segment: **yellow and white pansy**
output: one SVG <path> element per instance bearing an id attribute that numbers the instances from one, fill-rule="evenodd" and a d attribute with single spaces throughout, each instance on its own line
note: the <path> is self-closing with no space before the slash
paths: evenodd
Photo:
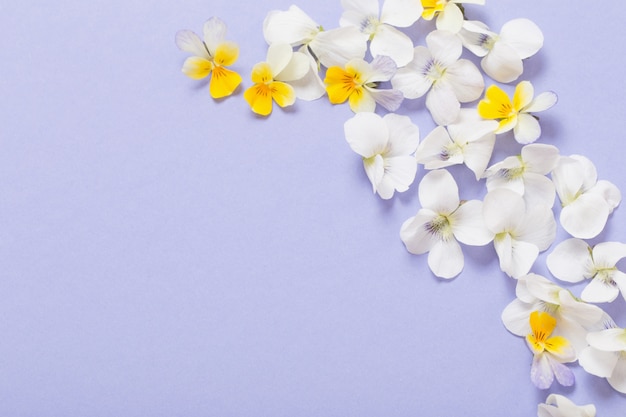
<path id="1" fill-rule="evenodd" d="M 419 143 L 419 128 L 412 123 L 409 117 L 390 113 L 382 117 L 375 113 L 364 112 L 356 114 L 344 124 L 344 131 L 346 140 L 352 149 L 363 158 L 364 167 L 373 189 L 382 199 L 389 199 L 393 197 L 395 191 L 402 192 L 406 191 L 413 182 L 417 171 L 417 163 L 413 155 Z"/>
<path id="2" fill-rule="evenodd" d="M 405 28 L 409 27 L 419 19 L 423 10 L 420 0 L 384 0 L 382 7 L 380 9 L 378 0 L 341 0 L 344 11 L 340 19 L 340 27 L 356 27 L 366 36 L 365 41 L 370 40 L 369 51 L 373 57 L 382 55 L 391 57 L 399 67 L 406 65 L 413 57 L 413 41 L 406 35 L 395 27 Z"/>
<path id="3" fill-rule="evenodd" d="M 563 281 L 575 283 L 588 279 L 592 280 L 581 292 L 581 299 L 586 302 L 599 303 L 611 302 L 615 300 L 620 292 L 626 300 L 626 274 L 618 269 L 617 264 L 621 259 L 626 258 L 626 244 L 619 242 L 605 242 L 599 243 L 592 247 L 581 239 L 571 238 L 560 243 L 547 258 L 547 267 L 554 276 Z"/>
<path id="4" fill-rule="evenodd" d="M 413 60 L 406 66 L 399 69 L 391 81 L 394 88 L 400 90 L 405 98 L 412 99 L 419 98 L 426 94 L 426 105 L 437 125 L 448 125 L 454 123 L 460 115 L 460 103 L 470 102 L 479 98 L 484 90 L 484 79 L 477 67 L 470 60 L 460 59 L 462 52 L 462 43 L 457 36 L 447 31 L 435 30 L 426 37 L 427 46 L 415 46 Z"/>
<path id="5" fill-rule="evenodd" d="M 593 163 L 586 157 L 579 155 L 572 155 L 568 157 L 561 156 L 558 164 L 552 172 L 551 176 L 561 203 L 560 222 L 564 230 L 574 237 L 582 239 L 592 239 L 601 233 L 605 226 L 609 216 L 621 201 L 621 191 L 612 183 L 605 180 L 597 180 L 597 172 Z"/>
<path id="6" fill-rule="evenodd" d="M 213 98 L 221 98 L 231 95 L 243 80 L 239 74 L 226 68 L 236 62 L 239 52 L 238 44 L 225 40 L 226 24 L 217 17 L 212 17 L 203 25 L 203 39 L 193 32 L 188 30 L 182 30 L 177 32 L 175 40 L 178 48 L 193 55 L 185 60 L 182 70 L 189 77 L 195 79 L 201 79 L 211 75 L 209 86 L 210 93 Z"/>
<path id="7" fill-rule="evenodd" d="M 254 84 L 244 92 L 244 97 L 254 112 L 265 117 L 271 113 L 274 101 L 281 107 L 291 106 L 296 101 L 296 91 L 289 82 L 302 79 L 310 69 L 310 62 L 307 56 L 299 52 L 294 52 L 289 44 L 276 43 L 269 46 L 267 53 L 266 61 L 258 63 L 252 69 L 251 78 Z"/>
<path id="8" fill-rule="evenodd" d="M 555 93 L 550 91 L 541 93 L 534 98 L 534 88 L 529 81 L 522 81 L 516 86 L 512 101 L 506 93 L 496 85 L 492 85 L 485 91 L 485 96 L 479 103 L 477 108 L 479 115 L 485 119 L 498 120 L 500 125 L 496 131 L 498 134 L 513 130 L 516 141 L 522 144 L 527 144 L 535 141 L 541 136 L 541 128 L 537 119 L 531 114 L 549 109 L 558 101 Z"/>
<path id="9" fill-rule="evenodd" d="M 377 103 L 390 111 L 398 109 L 403 99 L 402 93 L 394 89 L 377 89 L 378 83 L 390 81 L 396 71 L 396 65 L 391 58 L 384 56 L 378 56 L 370 64 L 361 59 L 354 59 L 346 63 L 345 67 L 334 66 L 327 69 L 326 76 L 324 80 L 329 99 L 332 104 L 340 104 L 348 101 L 352 112 L 374 112 Z"/>
<path id="10" fill-rule="evenodd" d="M 420 0 L 423 7 L 422 19 L 431 20 L 436 17 L 436 27 L 440 30 L 446 30 L 457 34 L 463 26 L 464 18 L 463 12 L 460 5 L 463 3 L 484 5 L 486 0 Z"/>
<path id="11" fill-rule="evenodd" d="M 483 23 L 479 21 L 465 21 L 459 35 L 465 47 L 478 57 L 482 57 L 481 66 L 487 75 L 498 82 L 507 83 L 517 80 L 523 72 L 523 60 L 536 54 L 543 45 L 544 37 L 538 26 L 529 19 L 520 18 L 509 21 L 503 25 L 499 34 L 493 32 Z"/>
<path id="12" fill-rule="evenodd" d="M 531 379 L 537 388 L 544 389 L 550 388 L 555 377 L 560 384 L 564 386 L 569 386 L 573 385 L 575 380 L 573 372 L 562 363 L 572 362 L 576 360 L 576 353 L 570 342 L 564 336 L 551 336 L 557 324 L 557 319 L 548 313 L 541 311 L 533 311 L 530 315 L 529 320 L 531 332 L 526 335 L 526 342 L 533 354 L 533 360 L 531 368 Z"/>

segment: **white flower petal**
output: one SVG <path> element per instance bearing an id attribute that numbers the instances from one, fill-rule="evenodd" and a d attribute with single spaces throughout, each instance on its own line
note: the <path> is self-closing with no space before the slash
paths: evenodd
<path id="1" fill-rule="evenodd" d="M 517 142 L 523 144 L 527 144 L 531 143 L 535 141 L 540 137 L 541 133 L 541 129 L 538 120 L 530 114 L 522 113 L 518 114 L 517 123 L 514 127 L 514 136 Z"/>
<path id="2" fill-rule="evenodd" d="M 225 23 L 220 19 L 216 17 L 212 17 L 206 21 L 203 27 L 203 36 L 205 44 L 211 55 L 214 55 L 216 50 L 220 44 L 224 41 L 227 29 Z"/>
<path id="3" fill-rule="evenodd" d="M 486 55 L 481 61 L 481 66 L 487 75 L 498 82 L 507 83 L 514 81 L 519 78 L 523 71 L 523 67 L 522 60 L 513 48 L 501 42 L 496 42 L 489 54 Z"/>
<path id="4" fill-rule="evenodd" d="M 297 80 L 290 82 L 290 85 L 294 88 L 296 95 L 299 99 L 310 101 L 318 99 L 326 93 L 325 85 L 321 79 L 317 70 L 317 65 L 312 57 L 307 55 L 309 62 L 309 71 L 304 76 Z M 302 48 L 306 50 L 306 47 Z"/>
<path id="5" fill-rule="evenodd" d="M 585 371 L 593 375 L 601 377 L 609 377 L 612 373 L 620 355 L 613 352 L 608 352 L 599 350 L 591 346 L 589 346 L 581 351 L 579 355 L 579 363 Z"/>
<path id="6" fill-rule="evenodd" d="M 516 298 L 516 299 L 506 306 L 502 313 L 501 318 L 504 325 L 510 332 L 518 336 L 525 336 L 530 334 L 531 330 L 529 322 L 530 313 L 535 310 L 534 305 L 526 303 Z M 518 286 L 520 285 L 520 281 L 518 279 Z"/>
<path id="7" fill-rule="evenodd" d="M 489 53 L 489 49 L 486 47 L 487 41 L 492 41 L 497 35 L 489 30 L 489 29 L 483 22 L 477 21 L 464 21 L 462 29 L 457 34 L 461 39 L 464 46 L 475 55 L 479 57 L 483 57 Z"/>
<path id="8" fill-rule="evenodd" d="M 599 278 L 594 278 L 583 290 L 581 293 L 581 299 L 586 302 L 595 303 L 600 303 L 611 302 L 615 300 L 619 294 L 619 289 L 616 285 Z"/>
<path id="9" fill-rule="evenodd" d="M 567 387 L 572 386 L 575 382 L 575 378 L 573 373 L 570 368 L 561 363 L 554 360 L 550 360 L 550 365 L 555 376 L 558 382 L 563 386 Z"/>
<path id="10" fill-rule="evenodd" d="M 582 194 L 573 202 L 562 208 L 560 215 L 560 222 L 565 231 L 575 237 L 582 239 L 590 239 L 596 237 L 604 228 L 608 218 L 610 210 L 608 205 L 601 196 L 592 194 Z"/>
<path id="11" fill-rule="evenodd" d="M 396 63 L 388 56 L 381 55 L 374 58 L 370 65 L 370 73 L 367 77 L 367 82 L 385 82 L 390 80 L 394 75 L 396 73 L 397 67 Z"/>
<path id="12" fill-rule="evenodd" d="M 596 349 L 608 352 L 617 352 L 626 351 L 626 329 L 618 328 L 611 329 L 608 329 L 597 332 L 590 332 L 587 336 L 587 342 Z"/>
<path id="13" fill-rule="evenodd" d="M 626 359 L 622 357 L 618 361 L 615 367 L 611 376 L 606 379 L 612 387 L 616 390 L 622 393 L 626 394 Z"/>
<path id="14" fill-rule="evenodd" d="M 619 242 L 603 242 L 594 246 L 592 251 L 594 263 L 597 268 L 605 268 L 609 269 L 614 267 L 621 259 L 626 258 L 626 244 Z"/>
<path id="15" fill-rule="evenodd" d="M 494 133 L 489 133 L 482 138 L 473 142 L 466 146 L 464 154 L 464 162 L 467 167 L 474 172 L 477 182 L 482 177 L 492 155 L 495 144 L 496 138 Z"/>
<path id="16" fill-rule="evenodd" d="M 583 186 L 586 181 L 584 168 L 580 162 L 570 157 L 561 156 L 557 165 L 553 170 L 551 176 L 554 183 L 556 191 L 563 206 L 572 202 L 580 192 L 584 191 Z"/>
<path id="17" fill-rule="evenodd" d="M 462 53 L 462 42 L 457 36 L 450 32 L 442 30 L 435 30 L 426 36 L 426 41 L 429 50 L 433 57 L 442 68 L 447 68 L 458 60 Z"/>
<path id="18" fill-rule="evenodd" d="M 201 57 L 206 59 L 210 59 L 208 52 L 205 47 L 203 41 L 199 37 L 199 36 L 192 31 L 188 30 L 181 30 L 176 33 L 175 40 L 177 47 L 181 50 L 189 53 L 195 56 Z"/>
<path id="19" fill-rule="evenodd" d="M 548 92 L 544 92 L 540 94 L 533 99 L 529 105 L 520 110 L 530 113 L 543 111 L 548 109 L 555 105 L 558 99 L 556 94 L 550 91 Z"/>
<path id="20" fill-rule="evenodd" d="M 318 33 L 314 40 L 310 42 L 309 47 L 323 66 L 328 67 L 337 66 L 344 67 L 347 62 L 353 59 L 363 59 L 366 53 L 368 36 L 364 34 L 357 28 L 353 26 L 347 26 L 329 30 Z"/>
<path id="21" fill-rule="evenodd" d="M 511 46 L 522 60 L 535 54 L 543 45 L 544 38 L 542 32 L 536 24 L 528 19 L 521 18 L 512 20 L 504 24 L 500 32 L 501 41 Z"/>
<path id="22" fill-rule="evenodd" d="M 386 155 L 390 157 L 393 156 L 401 156 L 413 154 L 418 146 L 419 142 L 419 135 L 420 135 L 418 126 L 414 124 L 408 116 L 400 115 L 392 113 L 389 113 L 382 118 L 388 127 L 389 133 L 388 149 Z"/>
<path id="23" fill-rule="evenodd" d="M 481 246 L 485 245 L 493 240 L 494 234 L 486 227 L 483 215 L 483 203 L 478 200 L 470 200 L 460 205 L 458 209 L 450 216 L 450 220 L 454 235 L 459 241 L 465 244 L 475 246 Z"/>
<path id="24" fill-rule="evenodd" d="M 401 225 L 400 236 L 408 252 L 419 255 L 430 251 L 440 239 L 440 237 L 430 232 L 427 226 L 438 214 L 432 210 L 426 209 L 421 209 L 415 216 L 408 219 Z"/>
<path id="25" fill-rule="evenodd" d="M 378 187 L 383 178 L 385 170 L 384 164 L 385 164 L 383 157 L 379 153 L 372 158 L 366 159 L 363 161 L 366 174 L 372 185 L 373 192 L 378 192 Z"/>
<path id="26" fill-rule="evenodd" d="M 374 113 L 358 113 L 344 123 L 344 131 L 346 139 L 353 151 L 365 158 L 369 158 L 377 154 L 384 152 L 387 146 L 389 134 L 387 125 L 380 116 Z"/>
<path id="27" fill-rule="evenodd" d="M 409 37 L 395 28 L 382 23 L 379 27 L 374 37 L 370 43 L 370 51 L 373 57 L 382 56 L 387 56 L 393 59 L 399 67 L 404 66 L 410 62 L 413 58 L 413 43 Z"/>
<path id="28" fill-rule="evenodd" d="M 526 172 L 523 177 L 523 194 L 528 206 L 543 205 L 551 208 L 554 204 L 555 198 L 556 196 L 554 183 L 549 179 L 543 175 L 530 172 Z"/>
<path id="29" fill-rule="evenodd" d="M 412 61 L 405 67 L 399 69 L 391 80 L 393 88 L 399 90 L 404 94 L 405 98 L 412 99 L 418 98 L 424 95 L 432 87 L 432 80 L 424 75 L 425 72 L 432 60 L 432 56 L 428 49 L 422 46 L 419 46 L 414 49 L 414 56 Z"/>
<path id="30" fill-rule="evenodd" d="M 455 277 L 462 271 L 464 264 L 464 257 L 460 246 L 456 240 L 450 239 L 451 240 L 440 241 L 430 250 L 428 257 L 428 265 L 435 276 L 442 278 L 449 279 Z"/>
<path id="31" fill-rule="evenodd" d="M 369 88 L 365 87 L 374 101 L 379 104 L 387 110 L 391 112 L 397 110 L 400 106 L 404 98 L 403 94 L 399 90 L 389 89 L 379 89 Z"/>
<path id="32" fill-rule="evenodd" d="M 525 202 L 521 196 L 513 191 L 503 188 L 498 188 L 488 192 L 484 199 L 483 213 L 485 224 L 489 230 L 496 234 L 504 232 L 509 232 L 516 231 L 524 219 L 526 208 Z"/>
<path id="33" fill-rule="evenodd" d="M 287 11 L 274 10 L 269 12 L 263 22 L 263 32 L 265 40 L 268 44 L 277 43 L 287 43 L 293 46 L 297 46 L 312 40 L 319 31 L 319 25 L 297 6 L 291 5 Z"/>
<path id="34" fill-rule="evenodd" d="M 378 194 L 384 199 L 388 199 L 392 197 L 395 191 L 402 192 L 406 191 L 413 182 L 417 171 L 417 164 L 415 160 L 412 156 L 407 155 L 405 156 L 398 156 L 384 159 L 384 175 L 379 183 L 377 187 Z"/>
<path id="35" fill-rule="evenodd" d="M 381 16 L 381 22 L 398 27 L 409 27 L 418 20 L 421 16 L 423 8 L 420 0 L 385 0 L 383 4 L 380 16 Z"/>
<path id="36" fill-rule="evenodd" d="M 554 374 L 550 363 L 547 355 L 544 351 L 542 353 L 534 355 L 533 360 L 531 367 L 531 380 L 536 387 L 540 389 L 547 389 L 551 386 L 554 379 Z"/>
<path id="37" fill-rule="evenodd" d="M 525 286 L 528 292 L 537 299 L 553 304 L 558 305 L 560 304 L 560 299 L 559 294 L 562 288 L 540 275 L 531 273 L 524 277 Z"/>
<path id="38" fill-rule="evenodd" d="M 287 64 L 279 73 L 275 74 L 275 80 L 286 82 L 289 82 L 299 80 L 306 76 L 311 70 L 311 64 L 310 57 L 300 52 L 292 52 L 291 58 Z"/>
<path id="39" fill-rule="evenodd" d="M 521 151 L 521 156 L 526 165 L 526 170 L 537 174 L 546 175 L 552 171 L 555 168 L 559 161 L 559 152 L 558 148 L 552 145 L 544 144 L 530 144 L 523 147 Z"/>
<path id="40" fill-rule="evenodd" d="M 586 157 L 582 155 L 570 155 L 570 158 L 578 162 L 583 173 L 583 182 L 582 191 L 587 191 L 591 189 L 597 182 L 597 171 L 595 166 L 591 160 Z"/>
<path id="41" fill-rule="evenodd" d="M 451 174 L 445 170 L 435 170 L 427 173 L 422 179 L 419 185 L 418 193 L 421 206 L 442 214 L 449 214 L 456 210 L 460 203 L 457 184 Z"/>
<path id="42" fill-rule="evenodd" d="M 355 16 L 359 16 L 356 20 L 350 20 L 350 23 L 356 26 L 359 26 L 364 18 L 369 17 L 378 17 L 379 13 L 379 5 L 378 0 L 341 0 L 341 5 L 344 10 L 344 14 L 341 16 L 341 20 L 344 20 L 344 16 L 348 12 L 352 12 Z M 340 22 L 341 27 L 346 25 L 340 21 Z"/>
<path id="43" fill-rule="evenodd" d="M 556 231 L 557 227 L 553 212 L 548 206 L 539 204 L 530 206 L 526 205 L 527 209 L 523 221 L 517 231 L 517 239 L 534 244 L 538 248 L 540 252 L 545 250 L 553 243 L 556 236 Z"/>
<path id="44" fill-rule="evenodd" d="M 459 32 L 463 25 L 464 18 L 460 8 L 453 3 L 448 3 L 445 7 L 443 11 L 439 13 L 436 22 L 436 26 L 438 30 L 445 30 L 455 34 Z"/>
<path id="45" fill-rule="evenodd" d="M 445 74 L 446 81 L 450 84 L 457 98 L 460 102 L 465 103 L 479 99 L 484 89 L 484 79 L 477 67 L 470 60 L 461 59 L 448 67 Z"/>
<path id="46" fill-rule="evenodd" d="M 599 180 L 595 185 L 588 190 L 589 193 L 594 193 L 602 196 L 609 206 L 610 212 L 611 212 L 620 204 L 621 200 L 621 193 L 619 189 L 612 183 L 608 181 L 604 180 Z"/>
<path id="47" fill-rule="evenodd" d="M 433 119 L 438 125 L 448 125 L 455 122 L 458 116 L 460 109 L 460 104 L 450 84 L 438 82 L 428 93 L 426 97 L 426 106 L 430 112 Z"/>
<path id="48" fill-rule="evenodd" d="M 563 281 L 572 282 L 579 282 L 592 276 L 592 272 L 593 264 L 590 255 L 590 248 L 587 243 L 580 239 L 570 238 L 558 244 L 552 252 L 548 256 L 546 262 L 548 268 L 555 277 Z"/>
<path id="49" fill-rule="evenodd" d="M 268 46 L 266 60 L 267 64 L 271 67 L 273 76 L 280 74 L 287 66 L 290 62 L 294 53 L 292 48 L 289 44 L 285 43 L 275 43 Z M 308 67 L 308 60 L 307 65 Z"/>
<path id="50" fill-rule="evenodd" d="M 447 147 L 453 144 L 446 128 L 442 126 L 438 126 L 426 136 L 420 144 L 415 154 L 416 159 L 418 163 L 424 164 L 426 169 L 436 169 L 445 166 L 449 166 L 447 150 Z"/>

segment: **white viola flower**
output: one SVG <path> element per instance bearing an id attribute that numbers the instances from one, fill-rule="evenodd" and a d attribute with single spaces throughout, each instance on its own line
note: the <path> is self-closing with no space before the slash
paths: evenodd
<path id="1" fill-rule="evenodd" d="M 626 274 L 617 269 L 616 263 L 626 257 L 626 244 L 619 242 L 603 242 L 591 247 L 582 240 L 573 238 L 561 242 L 547 258 L 547 266 L 551 273 L 560 280 L 570 282 L 579 282 L 585 279 L 591 279 L 591 281 L 581 293 L 581 299 L 587 302 L 598 303 L 611 302 L 616 299 L 620 291 L 626 300 Z"/>
<path id="2" fill-rule="evenodd" d="M 506 328 L 512 333 L 519 336 L 525 336 L 530 333 L 529 322 L 529 316 L 534 311 L 542 311 L 548 313 L 557 319 L 555 334 L 563 336 L 570 341 L 579 354 L 587 345 L 586 336 L 588 331 L 601 328 L 606 316 L 605 312 L 597 306 L 583 302 L 574 297 L 570 291 L 564 289 L 542 276 L 531 273 L 517 279 L 516 294 L 517 298 L 510 303 L 504 310 L 502 314 L 502 321 Z"/>
<path id="3" fill-rule="evenodd" d="M 369 38 L 370 42 L 369 50 L 373 57 L 381 55 L 391 57 L 399 67 L 406 65 L 413 57 L 413 43 L 407 35 L 400 31 L 395 27 L 409 27 L 419 19 L 423 10 L 420 0 L 385 0 L 379 13 L 379 0 L 340 0 L 344 11 L 340 19 L 340 27 L 352 26 L 357 28 Z"/>
<path id="4" fill-rule="evenodd" d="M 441 126 L 436 127 L 420 144 L 415 155 L 418 163 L 424 164 L 425 168 L 429 170 L 442 168 L 463 163 L 474 172 L 477 181 L 481 178 L 491 157 L 495 143 L 495 135 L 494 131 L 498 123 L 491 121 L 471 120 L 470 114 L 474 115 L 475 111 L 468 109 L 462 109 L 460 119 L 445 128 Z"/>
<path id="5" fill-rule="evenodd" d="M 354 59 L 350 61 L 343 67 L 335 66 L 328 68 L 324 81 L 329 100 L 333 104 L 340 104 L 348 101 L 352 112 L 374 112 L 377 103 L 390 111 L 394 111 L 398 109 L 404 97 L 399 90 L 377 88 L 379 83 L 389 81 L 395 73 L 397 68 L 393 60 L 386 56 L 377 56 L 370 64 L 361 59 Z"/>
<path id="6" fill-rule="evenodd" d="M 499 188 L 506 188 L 521 194 L 529 207 L 540 203 L 552 208 L 555 198 L 555 188 L 553 183 L 547 176 L 556 166 L 559 160 L 559 150 L 555 146 L 543 144 L 530 144 L 522 147 L 520 155 L 508 157 L 485 170 L 486 186 L 489 191 Z"/>
<path id="7" fill-rule="evenodd" d="M 579 359 L 579 364 L 589 373 L 601 377 L 606 378 L 610 385 L 616 390 L 626 394 L 626 329 L 620 328 L 610 328 L 596 332 L 591 332 L 587 335 L 588 347 L 581 352 Z"/>
<path id="8" fill-rule="evenodd" d="M 538 405 L 538 417 L 596 417 L 596 407 L 592 404 L 579 406 L 564 396 L 556 394 L 551 394 L 547 397 L 546 402 Z"/>
<path id="9" fill-rule="evenodd" d="M 417 163 L 412 155 L 415 151 L 419 142 L 419 128 L 412 123 L 409 117 L 390 113 L 382 117 L 374 113 L 357 113 L 344 124 L 345 137 L 351 148 L 358 154 L 362 156 L 365 170 L 375 192 L 383 199 L 389 199 L 393 196 L 394 191 L 403 192 L 413 183 L 417 169 Z"/>
<path id="10" fill-rule="evenodd" d="M 530 82 L 522 81 L 516 86 L 512 102 L 509 97 L 500 87 L 493 85 L 486 90 L 485 97 L 479 103 L 477 109 L 480 116 L 486 119 L 499 121 L 499 127 L 496 131 L 497 135 L 513 129 L 515 140 L 524 145 L 535 141 L 541 136 L 541 128 L 537 118 L 531 114 L 549 109 L 558 101 L 555 93 L 550 91 L 541 93 L 534 98 L 534 88 Z"/>
<path id="11" fill-rule="evenodd" d="M 420 203 L 422 207 L 415 216 L 406 220 L 401 227 L 400 236 L 408 251 L 413 254 L 423 254 L 428 252 L 428 264 L 432 272 L 437 276 L 443 278 L 453 278 L 462 271 L 464 264 L 464 257 L 458 241 L 468 245 L 477 246 L 487 245 L 493 238 L 493 234 L 485 227 L 482 212 L 482 202 L 477 200 L 463 201 L 459 199 L 458 187 L 452 175 L 447 170 L 435 170 L 427 173 L 420 183 L 418 192 Z"/>
<path id="12" fill-rule="evenodd" d="M 457 34 L 461 29 L 463 25 L 464 19 L 463 11 L 461 9 L 461 3 L 470 4 L 475 4 L 484 5 L 486 0 L 422 0 L 423 9 L 422 18 L 426 20 L 432 20 L 436 15 L 436 27 L 440 30 L 446 30 Z"/>
<path id="13" fill-rule="evenodd" d="M 462 52 L 462 45 L 460 39 L 450 32 L 437 30 L 430 33 L 426 38 L 427 47 L 421 46 L 415 47 L 413 60 L 405 67 L 399 69 L 391 81 L 394 88 L 403 92 L 405 98 L 413 99 L 418 98 L 426 94 L 426 105 L 437 125 L 448 125 L 454 123 L 460 115 L 460 103 L 470 102 L 479 98 L 484 88 L 484 80 L 480 72 L 473 63 L 465 59 L 459 59 Z"/>
<path id="14" fill-rule="evenodd" d="M 499 188 L 487 193 L 483 203 L 483 214 L 487 228 L 495 235 L 494 246 L 499 259 L 501 270 L 511 277 L 517 278 L 528 273 L 540 252 L 546 250 L 554 241 L 556 234 L 556 223 L 551 209 L 544 205 L 528 206 L 521 196 L 515 192 L 505 188 Z"/>
<path id="15" fill-rule="evenodd" d="M 523 73 L 523 60 L 536 54 L 543 45 L 544 37 L 538 26 L 529 19 L 520 18 L 509 21 L 502 26 L 499 34 L 492 32 L 484 23 L 477 21 L 467 21 L 463 23 L 463 27 L 459 34 L 465 47 L 477 56 L 482 57 L 481 66 L 487 75 L 498 82 L 507 83 L 514 81 Z"/>
<path id="16" fill-rule="evenodd" d="M 570 386 L 574 384 L 574 373 L 563 363 L 574 362 L 576 359 L 576 353 L 570 342 L 563 336 L 551 336 L 557 324 L 557 319 L 546 312 L 538 311 L 534 311 L 530 314 L 529 321 L 531 332 L 526 335 L 526 341 L 528 346 L 533 353 L 533 360 L 531 368 L 531 380 L 538 389 L 548 389 L 552 384 L 555 377 L 560 384 L 564 386 Z"/>
<path id="17" fill-rule="evenodd" d="M 574 237 L 582 239 L 590 239 L 596 237 L 604 228 L 609 216 L 621 201 L 621 192 L 616 186 L 608 181 L 602 180 L 598 181 L 596 168 L 588 158 L 578 155 L 572 155 L 568 157 L 561 156 L 558 164 L 552 172 L 552 179 L 561 202 L 562 208 L 560 215 L 560 222 L 566 232 Z"/>
<path id="18" fill-rule="evenodd" d="M 321 63 L 324 67 L 337 66 L 342 66 L 351 59 L 364 57 L 367 48 L 366 44 L 368 37 L 357 28 L 352 26 L 325 30 L 297 6 L 293 5 L 286 11 L 277 10 L 269 12 L 263 23 L 263 31 L 265 39 L 268 44 L 279 43 L 287 43 L 294 47 L 301 47 L 299 51 L 308 54 Z"/>

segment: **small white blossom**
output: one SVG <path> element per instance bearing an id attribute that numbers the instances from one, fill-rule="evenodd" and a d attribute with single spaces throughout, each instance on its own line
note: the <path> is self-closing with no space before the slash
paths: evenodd
<path id="1" fill-rule="evenodd" d="M 626 329 L 620 328 L 610 328 L 596 332 L 592 332 L 588 334 L 587 341 L 590 345 L 580 353 L 579 361 L 580 365 L 589 373 L 601 377 L 606 378 L 610 385 L 616 390 L 626 394 Z"/>
<path id="2" fill-rule="evenodd" d="M 579 406 L 577 405 L 567 398 L 561 395 L 555 394 L 551 394 L 547 397 L 546 402 L 538 405 L 538 417 L 596 417 L 596 407 L 592 404 Z"/>

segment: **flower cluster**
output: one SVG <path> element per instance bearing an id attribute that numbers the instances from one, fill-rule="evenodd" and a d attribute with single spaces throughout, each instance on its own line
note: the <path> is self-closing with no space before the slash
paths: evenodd
<path id="1" fill-rule="evenodd" d="M 598 180 L 594 163 L 580 155 L 563 156 L 554 145 L 536 143 L 542 132 L 536 113 L 550 109 L 558 101 L 555 92 L 535 93 L 532 83 L 526 79 L 513 86 L 501 85 L 516 82 L 524 73 L 524 61 L 539 52 L 545 40 L 539 26 L 527 19 L 510 19 L 496 34 L 483 22 L 467 19 L 464 4 L 484 5 L 485 0 L 382 0 L 341 0 L 344 11 L 336 28 L 326 30 L 297 6 L 269 12 L 263 23 L 263 35 L 268 45 L 266 60 L 255 65 L 251 72 L 252 85 L 242 94 L 254 113 L 268 117 L 275 102 L 279 107 L 291 106 L 297 99 L 314 100 L 326 96 L 332 105 L 346 103 L 355 114 L 344 125 L 344 136 L 351 149 L 360 156 L 374 193 L 386 200 L 410 189 L 421 166 L 426 171 L 417 188 L 421 208 L 400 226 L 400 237 L 408 252 L 418 255 L 428 253 L 427 263 L 434 276 L 449 279 L 461 274 L 464 264 L 462 245 L 484 246 L 492 242 L 502 272 L 516 281 L 516 298 L 502 312 L 502 322 L 511 333 L 524 338 L 533 356 L 529 379 L 540 389 L 549 389 L 555 380 L 566 387 L 574 384 L 574 375 L 568 364 L 577 361 L 589 373 L 606 379 L 613 388 L 626 394 L 626 329 L 621 328 L 595 303 L 612 302 L 621 293 L 626 300 L 626 275 L 617 269 L 617 262 L 626 256 L 626 243 L 604 242 L 591 246 L 583 240 L 598 237 L 622 197 L 618 188 L 607 180 Z M 243 79 L 227 67 L 235 63 L 239 51 L 236 44 L 225 40 L 226 25 L 213 17 L 204 26 L 203 38 L 187 30 L 175 35 L 178 48 L 193 55 L 183 63 L 183 72 L 194 80 L 211 75 L 210 94 L 214 99 L 233 95 Z M 558 244 L 547 258 L 547 266 L 556 279 L 569 282 L 590 281 L 580 298 L 548 279 L 531 272 L 540 252 L 546 251 L 554 243 L 558 224 L 573 237 Z M 539 416 L 595 416 L 595 406 L 577 406 L 562 396 L 552 395 L 538 409 Z M 476 181 L 484 181 L 487 192 L 483 199 L 463 200 L 455 178 L 446 168 L 464 163 Z M 436 126 L 420 140 L 420 130 L 408 116 L 396 114 L 403 101 L 425 97 L 424 105 Z M 492 162 L 495 143 L 512 139 L 523 145 L 519 154 Z M 424 39 L 411 39 L 406 29 L 418 24 L 435 26 Z M 466 51 L 481 58 L 480 69 L 463 55 Z M 554 209 L 557 195 L 561 206 L 557 224 Z M 484 73 L 497 83 L 486 87 Z"/>

